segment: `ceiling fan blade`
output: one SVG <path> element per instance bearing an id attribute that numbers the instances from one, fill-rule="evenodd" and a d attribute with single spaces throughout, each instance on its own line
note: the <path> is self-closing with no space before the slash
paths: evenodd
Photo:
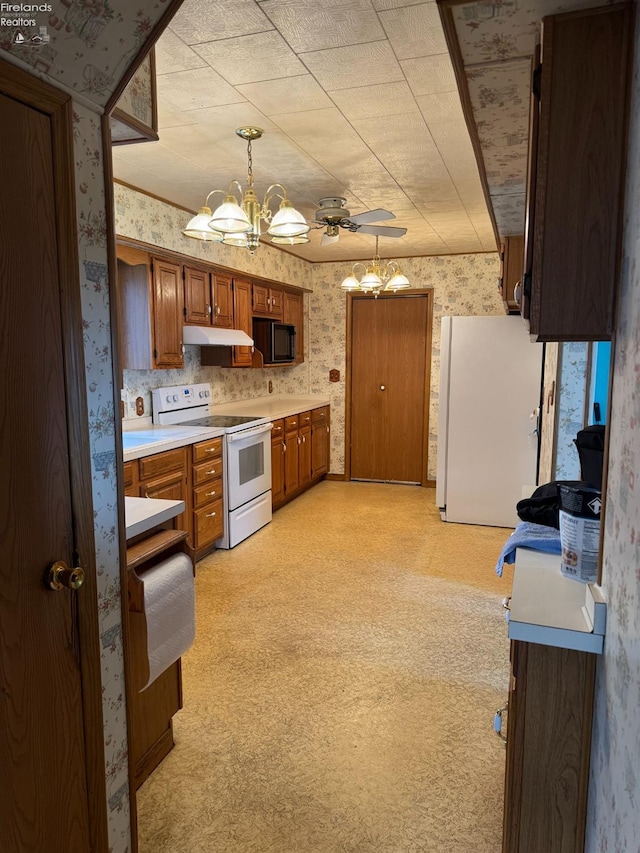
<path id="1" fill-rule="evenodd" d="M 366 224 L 372 222 L 389 220 L 397 218 L 392 212 L 382 209 L 375 209 L 351 216 L 348 217 L 349 221 L 359 225 Z"/>
<path id="2" fill-rule="evenodd" d="M 406 234 L 407 230 L 406 228 L 387 226 L 364 225 L 357 228 L 357 233 L 363 233 L 372 234 L 377 236 L 394 237 L 400 237 Z"/>
<path id="3" fill-rule="evenodd" d="M 324 233 L 321 238 L 321 246 L 328 245 L 339 241 L 339 235 L 331 235 Z"/>

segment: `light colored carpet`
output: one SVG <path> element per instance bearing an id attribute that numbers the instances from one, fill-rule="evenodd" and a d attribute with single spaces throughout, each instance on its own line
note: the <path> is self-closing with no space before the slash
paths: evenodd
<path id="1" fill-rule="evenodd" d="M 504 748 L 492 730 L 493 712 L 505 702 L 508 683 L 508 644 L 501 601 L 510 583 L 494 576 L 495 560 L 510 530 L 441 523 L 431 489 L 380 484 L 323 482 L 276 513 L 271 524 L 230 552 L 219 551 L 199 562 L 196 582 L 198 635 L 194 648 L 183 658 L 184 708 L 174 719 L 176 747 L 138 792 L 140 853 L 476 853 L 499 853 L 501 842 Z"/>

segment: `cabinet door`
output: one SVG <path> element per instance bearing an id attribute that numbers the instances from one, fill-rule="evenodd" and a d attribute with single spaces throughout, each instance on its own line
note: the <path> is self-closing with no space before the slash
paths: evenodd
<path id="1" fill-rule="evenodd" d="M 633 3 L 622 3 L 568 15 L 551 16 L 543 20 L 540 105 L 529 316 L 530 331 L 539 341 L 602 340 L 611 337 L 614 321 L 614 304 L 619 270 L 628 107 L 629 62 L 633 41 Z"/>
<path id="2" fill-rule="evenodd" d="M 283 291 L 277 288 L 269 288 L 269 293 L 268 297 L 269 301 L 269 313 L 272 318 L 276 320 L 279 320 L 283 318 L 283 298 L 284 294 Z"/>
<path id="3" fill-rule="evenodd" d="M 184 300 L 180 266 L 159 258 L 152 258 L 154 333 L 154 366 L 161 369 L 183 367 L 183 354 L 182 333 Z"/>
<path id="4" fill-rule="evenodd" d="M 289 291 L 283 291 L 283 323 L 292 324 L 296 327 L 296 356 L 295 363 L 298 364 L 304 362 L 304 333 L 303 310 L 303 294 L 293 293 Z"/>
<path id="5" fill-rule="evenodd" d="M 242 330 L 252 337 L 252 290 L 250 281 L 240 278 L 234 278 L 233 283 L 233 328 Z M 251 366 L 252 360 L 252 346 L 233 346 L 233 366 Z"/>
<path id="6" fill-rule="evenodd" d="M 185 301 L 184 316 L 184 324 L 203 325 L 210 325 L 212 321 L 211 288 L 210 281 L 210 274 L 202 270 L 184 267 L 183 271 L 184 281 L 184 297 Z"/>
<path id="7" fill-rule="evenodd" d="M 231 276 L 218 272 L 212 273 L 213 309 L 213 325 L 222 328 L 233 328 L 233 311 L 232 288 L 232 280 Z"/>
<path id="8" fill-rule="evenodd" d="M 285 434 L 285 494 L 288 495 L 297 490 L 299 486 L 299 435 L 297 430 Z"/>
<path id="9" fill-rule="evenodd" d="M 140 488 L 142 497 L 169 500 L 183 500 L 188 507 L 187 479 L 186 471 L 181 470 L 141 483 Z M 176 517 L 176 529 L 191 531 L 188 522 L 188 511 Z"/>
<path id="10" fill-rule="evenodd" d="M 299 485 L 302 486 L 311 481 L 311 469 L 312 465 L 311 456 L 311 448 L 312 444 L 311 433 L 311 425 L 300 427 L 299 434 L 300 441 L 299 448 Z"/>
<path id="11" fill-rule="evenodd" d="M 505 238 L 501 254 L 501 294 L 507 313 L 519 313 L 519 304 L 514 297 L 514 289 L 517 283 L 522 281 L 524 265 L 524 235 Z"/>
<path id="12" fill-rule="evenodd" d="M 328 407 L 323 407 L 312 411 L 311 460 L 312 466 L 312 470 L 311 474 L 313 479 L 327 473 L 329 469 L 329 458 L 330 432 Z"/>
<path id="13" fill-rule="evenodd" d="M 252 287 L 252 310 L 254 315 L 258 315 L 269 316 L 269 288 L 264 284 L 253 282 Z"/>
<path id="14" fill-rule="evenodd" d="M 284 500 L 285 494 L 285 444 L 281 435 L 272 439 L 271 448 L 272 472 L 272 504 L 275 508 Z"/>

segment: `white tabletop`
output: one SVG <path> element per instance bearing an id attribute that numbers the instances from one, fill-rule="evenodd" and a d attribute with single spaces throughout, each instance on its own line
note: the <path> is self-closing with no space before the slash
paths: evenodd
<path id="1" fill-rule="evenodd" d="M 125 514 L 126 536 L 127 540 L 179 515 L 185 511 L 185 503 L 181 501 L 130 497 L 125 497 Z"/>

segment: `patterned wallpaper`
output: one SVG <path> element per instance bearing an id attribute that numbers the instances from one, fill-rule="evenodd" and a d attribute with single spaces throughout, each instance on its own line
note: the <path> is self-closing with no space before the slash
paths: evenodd
<path id="1" fill-rule="evenodd" d="M 625 229 L 621 288 L 618 301 L 610 437 L 610 449 L 604 538 L 603 585 L 608 605 L 607 632 L 603 657 L 598 663 L 587 826 L 586 853 L 636 853 L 640 837 L 640 607 L 640 482 L 636 483 L 640 466 L 640 23 L 638 18 L 635 41 L 635 57 L 626 197 Z"/>
<path id="2" fill-rule="evenodd" d="M 128 762 L 121 613 L 120 574 L 118 547 L 117 489 L 115 463 L 114 414 L 106 238 L 107 229 L 105 206 L 100 119 L 91 111 L 76 103 L 74 107 L 74 145 L 76 168 L 76 194 L 83 326 L 92 473 L 92 483 L 98 595 L 99 627 L 101 647 L 103 713 L 110 853 L 126 853 L 130 848 Z"/>
<path id="3" fill-rule="evenodd" d="M 578 453 L 574 441 L 578 431 L 585 427 L 585 403 L 588 392 L 587 384 L 588 364 L 590 348 L 588 344 L 583 342 L 561 343 L 559 353 L 559 384 L 556 408 L 556 453 L 553 479 L 580 480 L 580 466 Z"/>
<path id="4" fill-rule="evenodd" d="M 559 345 L 555 343 L 547 343 L 545 347 L 544 375 L 542 401 L 542 408 L 538 484 L 544 484 L 553 480 L 555 427 L 558 377 L 558 357 Z"/>
<path id="5" fill-rule="evenodd" d="M 51 11 L 33 12 L 22 19 L 35 21 L 35 26 L 3 27 L 0 33 L 0 53 L 5 52 L 32 69 L 34 73 L 77 93 L 100 107 L 104 107 L 133 58 L 166 8 L 167 0 L 139 0 L 135 3 L 125 0 L 59 0 L 42 6 L 50 6 Z M 19 44 L 14 41 L 19 29 L 26 40 Z M 39 33 L 43 40 L 36 44 L 30 40 Z"/>

